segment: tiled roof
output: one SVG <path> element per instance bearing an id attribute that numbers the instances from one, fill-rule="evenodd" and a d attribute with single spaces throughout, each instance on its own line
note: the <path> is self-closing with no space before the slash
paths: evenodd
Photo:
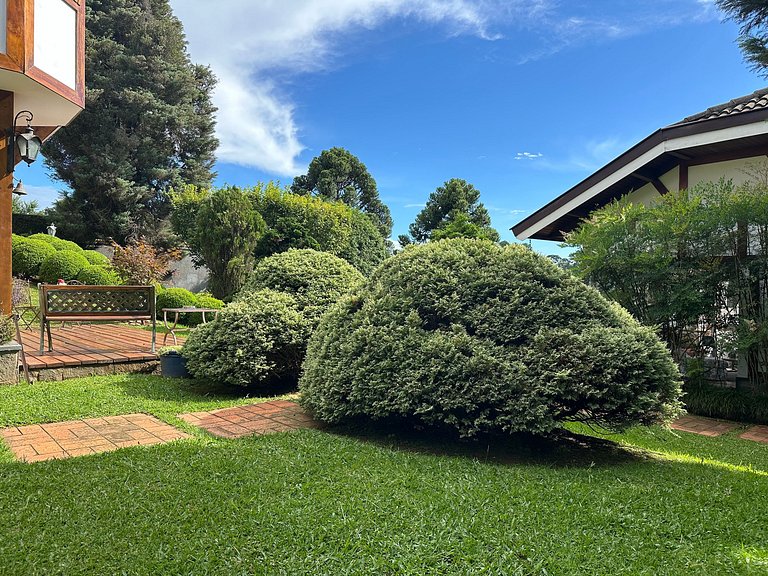
<path id="1" fill-rule="evenodd" d="M 673 125 L 675 126 L 694 122 L 739 114 L 756 110 L 768 109 L 768 88 L 764 88 L 751 94 L 711 107 L 704 111 L 688 117 Z"/>

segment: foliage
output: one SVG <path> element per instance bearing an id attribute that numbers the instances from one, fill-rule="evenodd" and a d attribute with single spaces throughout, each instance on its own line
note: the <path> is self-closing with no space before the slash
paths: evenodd
<path id="1" fill-rule="evenodd" d="M 344 148 L 335 147 L 324 151 L 311 161 L 306 175 L 296 176 L 290 189 L 294 194 L 305 195 L 315 195 L 328 201 L 340 201 L 347 205 L 360 210 L 370 216 L 383 238 L 388 238 L 392 229 L 392 220 L 389 209 L 380 199 L 375 181 L 361 161 Z"/>
<path id="2" fill-rule="evenodd" d="M 76 279 L 81 270 L 86 267 L 91 266 L 85 257 L 79 252 L 65 250 L 56 252 L 45 259 L 40 266 L 39 275 L 40 280 L 45 283 L 56 283 L 60 278 L 67 281 Z"/>
<path id="3" fill-rule="evenodd" d="M 265 220 L 267 228 L 256 249 L 256 257 L 264 257 L 293 248 L 309 248 L 331 253 L 344 259 L 364 274 L 369 274 L 386 256 L 385 241 L 371 219 L 358 210 L 341 203 L 325 201 L 320 198 L 289 193 L 270 183 L 256 186 L 252 191 L 256 208 Z"/>
<path id="4" fill-rule="evenodd" d="M 248 293 L 240 300 L 227 305 L 214 320 L 193 330 L 183 348 L 183 354 L 187 359 L 187 368 L 192 375 L 212 381 L 241 386 L 256 386 L 262 390 L 268 390 L 277 385 L 284 385 L 294 383 L 303 358 L 304 348 L 310 329 L 294 298 L 288 294 L 267 290 Z"/>
<path id="5" fill-rule="evenodd" d="M 248 193 L 236 187 L 223 187 L 209 192 L 187 187 L 181 193 L 172 195 L 174 207 L 179 209 L 179 217 L 172 221 L 178 234 L 186 241 L 196 265 L 204 264 L 210 272 L 209 287 L 216 298 L 228 299 L 239 290 L 253 266 L 255 248 L 266 227 L 263 218 L 256 210 Z"/>
<path id="6" fill-rule="evenodd" d="M 27 238 L 19 241 L 17 240 L 12 242 L 12 268 L 14 275 L 26 278 L 38 278 L 41 266 L 44 260 L 56 252 L 55 248 L 49 243 L 37 239 Z"/>
<path id="7" fill-rule="evenodd" d="M 765 77 L 768 76 L 768 8 L 764 0 L 716 0 L 717 5 L 727 18 L 737 23 L 740 27 L 739 44 L 746 60 L 750 63 L 751 68 Z"/>
<path id="8" fill-rule="evenodd" d="M 61 251 L 71 251 L 83 253 L 84 249 L 75 242 L 58 238 L 54 238 L 54 242 L 52 244 L 56 250 Z"/>
<path id="9" fill-rule="evenodd" d="M 480 192 L 471 184 L 461 179 L 453 179 L 445 182 L 443 186 L 439 187 L 430 195 L 425 207 L 417 216 L 415 220 L 409 227 L 409 231 L 413 241 L 421 243 L 431 240 L 458 237 L 483 238 L 493 241 L 499 241 L 499 235 L 491 226 L 491 221 L 487 210 L 480 201 Z M 404 236 L 405 241 L 400 244 L 407 244 L 412 239 Z"/>
<path id="10" fill-rule="evenodd" d="M 25 200 L 14 194 L 12 197 L 12 215 L 34 215 L 39 213 L 39 204 L 37 200 Z"/>
<path id="11" fill-rule="evenodd" d="M 182 345 L 173 345 L 171 346 L 164 346 L 159 348 L 156 352 L 158 356 L 177 356 L 181 355 Z"/>
<path id="12" fill-rule="evenodd" d="M 111 265 L 110 259 L 105 255 L 95 250 L 84 250 L 83 254 L 90 263 L 94 265 L 108 266 Z"/>
<path id="13" fill-rule="evenodd" d="M 60 239 L 45 233 L 37 233 L 25 237 L 28 239 L 32 239 L 36 240 L 43 241 L 55 247 Z"/>
<path id="14" fill-rule="evenodd" d="M 156 283 L 168 274 L 170 261 L 179 257 L 178 251 L 160 251 L 150 244 L 142 240 L 138 240 L 123 246 L 113 243 L 114 254 L 112 260 L 112 265 L 126 284 L 147 285 Z"/>
<path id="15" fill-rule="evenodd" d="M 433 230 L 430 239 L 434 241 L 443 239 L 458 238 L 471 238 L 495 241 L 499 239 L 498 233 L 491 228 L 482 228 L 470 220 L 470 216 L 464 213 L 459 213 L 451 215 L 449 219 L 440 224 L 439 227 Z"/>
<path id="16" fill-rule="evenodd" d="M 156 314 L 159 320 L 163 318 L 163 314 L 162 310 L 165 308 L 179 308 L 196 306 L 197 302 L 196 295 L 187 289 L 176 287 L 172 287 L 156 291 Z M 179 323 L 186 325 L 192 320 L 193 314 L 179 314 Z M 169 313 L 168 320 L 173 320 L 175 314 Z"/>
<path id="17" fill-rule="evenodd" d="M 193 305 L 199 308 L 220 309 L 224 308 L 224 302 L 205 292 L 194 294 L 195 300 Z M 185 320 L 184 324 L 191 327 L 196 326 L 202 323 L 202 313 L 197 313 L 195 314 L 187 314 Z M 206 313 L 206 321 L 210 320 L 213 315 Z"/>
<path id="18" fill-rule="evenodd" d="M 768 396 L 754 393 L 753 391 L 709 385 L 705 383 L 696 384 L 687 382 L 684 387 L 685 394 L 684 401 L 686 410 L 690 413 L 709 417 L 761 424 L 768 424 Z"/>
<path id="19" fill-rule="evenodd" d="M 287 252 L 273 255 L 260 261 L 252 273 L 241 297 L 247 297 L 247 292 L 268 289 L 289 294 L 295 298 L 298 308 L 314 328 L 324 312 L 344 294 L 361 286 L 364 280 L 362 274 L 345 261 L 331 254 L 308 249 L 292 249 Z"/>
<path id="20" fill-rule="evenodd" d="M 678 412 L 679 375 L 665 347 L 656 336 L 594 290 L 525 247 L 516 245 L 503 248 L 486 241 L 456 238 L 408 248 L 380 266 L 362 290 L 342 300 L 324 316 L 310 341 L 300 385 L 303 401 L 321 420 L 341 423 L 358 417 L 401 420 L 417 425 L 444 425 L 466 436 L 489 432 L 549 434 L 567 421 L 585 421 L 615 429 L 667 420 Z"/>
<path id="21" fill-rule="evenodd" d="M 97 265 L 92 264 L 83 268 L 77 275 L 76 279 L 80 282 L 87 285 L 120 285 L 122 282 L 119 276 L 111 266 Z"/>
<path id="22" fill-rule="evenodd" d="M 156 242 L 166 234 L 164 224 L 169 211 L 168 190 L 188 184 L 210 185 L 217 141 L 214 136 L 214 108 L 210 99 L 216 79 L 207 67 L 191 64 L 181 23 L 173 14 L 168 0 L 90 0 L 86 9 L 86 106 L 82 113 L 46 143 L 45 161 L 57 179 L 65 183 L 72 192 L 65 192 L 55 206 L 54 213 L 64 235 L 87 245 L 96 239 L 113 239 L 123 245 L 139 233 Z"/>
<path id="23" fill-rule="evenodd" d="M 11 317 L 0 313 L 0 344 L 4 344 L 14 339 L 16 334 L 15 333 L 15 326 Z"/>
<path id="24" fill-rule="evenodd" d="M 556 255 L 551 254 L 547 256 L 552 262 L 562 269 L 568 271 L 572 271 L 575 267 L 576 264 L 574 260 L 569 257 L 563 257 Z"/>
<path id="25" fill-rule="evenodd" d="M 689 191 L 667 194 L 652 206 L 635 205 L 624 201 L 614 203 L 596 212 L 566 239 L 577 251 L 573 254 L 578 274 L 624 306 L 643 323 L 660 327 L 663 338 L 680 361 L 691 354 L 700 358 L 711 353 L 721 357 L 739 351 L 740 361 L 746 362 L 751 383 L 768 392 L 768 373 L 759 366 L 768 366 L 768 213 L 768 184 L 757 171 L 752 182 L 736 187 L 728 180 L 699 185 Z"/>

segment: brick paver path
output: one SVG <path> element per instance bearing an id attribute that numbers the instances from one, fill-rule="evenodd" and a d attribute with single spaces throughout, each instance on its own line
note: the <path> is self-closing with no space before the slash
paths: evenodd
<path id="1" fill-rule="evenodd" d="M 280 400 L 255 404 L 203 412 L 197 412 L 179 415 L 184 421 L 204 429 L 213 435 L 226 438 L 235 438 L 257 434 L 261 435 L 276 432 L 315 427 L 319 425 L 295 402 Z"/>
<path id="2" fill-rule="evenodd" d="M 740 435 L 740 438 L 751 440 L 763 443 L 768 444 L 768 426 L 762 425 L 757 425 L 751 427 L 745 432 Z"/>
<path id="3" fill-rule="evenodd" d="M 189 437 L 186 433 L 182 432 L 150 415 L 142 414 L 129 414 L 116 416 L 0 429 L 0 435 L 18 459 L 30 462 L 105 452 L 128 446 L 151 445 Z"/>
<path id="4" fill-rule="evenodd" d="M 738 423 L 713 419 L 692 415 L 686 415 L 675 421 L 670 427 L 674 429 L 706 436 L 713 437 L 719 436 L 740 426 Z"/>

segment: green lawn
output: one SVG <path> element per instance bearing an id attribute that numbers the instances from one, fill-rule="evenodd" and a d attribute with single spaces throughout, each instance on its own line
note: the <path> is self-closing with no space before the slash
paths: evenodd
<path id="1" fill-rule="evenodd" d="M 218 440 L 198 432 L 193 438 L 162 446 L 123 449 L 112 453 L 29 465 L 10 461 L 6 450 L 0 463 L 0 574 L 505 574 L 697 574 L 768 574 L 768 447 L 736 438 L 736 433 L 712 439 L 654 428 L 601 439 L 596 433 L 557 443 L 486 443 L 450 448 L 436 439 L 396 440 L 394 436 L 310 430 L 237 440 Z M 183 382 L 150 377 L 124 376 L 0 389 L 0 425 L 143 411 L 179 426 L 175 413 L 249 402 L 223 389 L 209 396 Z"/>

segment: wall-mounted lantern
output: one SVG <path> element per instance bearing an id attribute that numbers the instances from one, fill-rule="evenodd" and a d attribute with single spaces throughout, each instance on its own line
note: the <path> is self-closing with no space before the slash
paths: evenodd
<path id="1" fill-rule="evenodd" d="M 42 141 L 34 132 L 31 123 L 34 117 L 30 111 L 23 110 L 16 114 L 12 126 L 9 131 L 8 154 L 8 173 L 13 172 L 15 164 L 15 152 L 18 152 L 21 159 L 29 165 L 34 162 L 42 146 Z M 17 134 L 16 127 L 18 120 L 20 116 L 24 116 L 27 122 L 27 128 L 22 132 Z"/>

